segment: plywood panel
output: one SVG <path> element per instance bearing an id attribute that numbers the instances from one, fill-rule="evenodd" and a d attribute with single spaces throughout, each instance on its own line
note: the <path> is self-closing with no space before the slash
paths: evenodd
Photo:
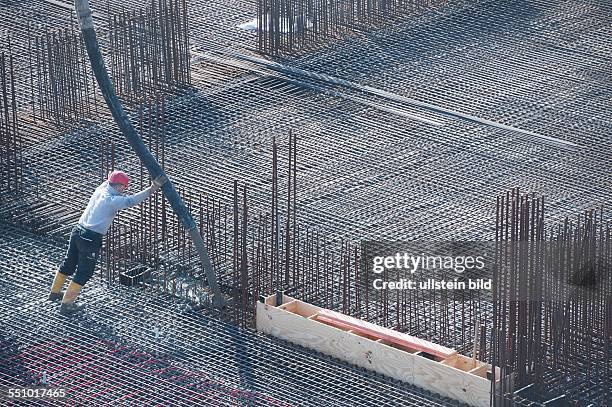
<path id="1" fill-rule="evenodd" d="M 413 352 L 411 348 L 398 349 L 396 344 L 388 344 L 381 340 L 377 340 L 360 332 L 355 332 L 348 330 L 356 324 L 339 324 L 343 327 L 331 326 L 316 320 L 317 315 L 330 315 L 328 311 L 284 295 L 283 303 L 293 303 L 288 307 L 298 313 L 292 313 L 269 304 L 257 303 L 257 330 L 343 360 L 358 366 L 413 384 L 474 406 L 489 406 L 490 382 L 479 374 L 481 370 L 485 371 L 491 367 L 481 362 L 474 365 L 471 359 L 455 353 L 441 363 L 442 359 L 432 360 Z M 468 373 L 476 367 L 481 367 L 476 374 Z M 348 321 L 342 318 L 343 323 Z"/>
<path id="2" fill-rule="evenodd" d="M 414 384 L 423 388 L 430 389 L 448 397 L 476 406 L 489 406 L 490 383 L 487 379 L 474 375 L 439 362 L 432 361 L 423 357 L 418 356 L 415 358 L 414 371 Z"/>
<path id="3" fill-rule="evenodd" d="M 367 369 L 376 371 L 406 382 L 412 383 L 412 355 L 402 351 L 373 341 L 355 334 L 332 327 L 258 302 L 257 325 L 258 330 L 288 341 L 307 347 L 346 361 Z"/>

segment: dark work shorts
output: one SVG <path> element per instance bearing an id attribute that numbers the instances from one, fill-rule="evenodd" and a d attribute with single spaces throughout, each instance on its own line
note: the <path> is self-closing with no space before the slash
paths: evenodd
<path id="1" fill-rule="evenodd" d="M 102 244 L 102 235 L 84 228 L 78 224 L 72 230 L 66 255 L 59 269 L 60 273 L 69 276 L 75 274 L 73 281 L 82 286 L 92 277 Z"/>

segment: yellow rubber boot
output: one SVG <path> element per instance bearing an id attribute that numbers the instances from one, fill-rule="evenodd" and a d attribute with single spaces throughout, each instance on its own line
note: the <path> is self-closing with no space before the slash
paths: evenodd
<path id="1" fill-rule="evenodd" d="M 65 315 L 71 315 L 80 311 L 84 308 L 84 306 L 75 304 L 75 301 L 79 294 L 82 288 L 82 286 L 72 281 L 68 287 L 63 299 L 60 309 L 60 314 Z"/>
<path id="2" fill-rule="evenodd" d="M 51 289 L 51 292 L 48 299 L 52 301 L 58 300 L 62 299 L 63 295 L 60 291 L 64 284 L 66 280 L 67 276 L 63 274 L 58 271 L 55 276 Z"/>
<path id="3" fill-rule="evenodd" d="M 59 293 L 65 282 L 67 278 L 67 276 L 63 274 L 58 271 L 55 276 L 51 289 L 52 294 L 53 293 Z"/>
<path id="4" fill-rule="evenodd" d="M 72 281 L 68 287 L 68 288 L 63 298 L 62 303 L 74 303 L 80 292 L 82 288 L 82 286 Z"/>

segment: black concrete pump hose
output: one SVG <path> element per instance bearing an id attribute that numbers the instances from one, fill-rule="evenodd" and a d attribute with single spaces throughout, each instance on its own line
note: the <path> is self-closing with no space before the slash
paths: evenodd
<path id="1" fill-rule="evenodd" d="M 174 187 L 157 161 L 145 145 L 130 122 L 115 92 L 99 48 L 88 0 L 75 0 L 77 16 L 93 71 L 112 116 L 132 148 L 153 179 L 164 181 L 161 187 L 172 208 L 188 232 L 198 253 L 205 271 L 208 283 L 213 293 L 213 305 L 220 308 L 225 304 L 221 293 L 214 273 L 213 266 L 204 243 L 197 226 L 193 218 Z"/>

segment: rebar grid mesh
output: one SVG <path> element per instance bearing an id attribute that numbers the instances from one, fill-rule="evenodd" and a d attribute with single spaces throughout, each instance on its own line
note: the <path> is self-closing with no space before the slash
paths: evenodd
<path id="1" fill-rule="evenodd" d="M 272 137 L 279 141 L 279 161 L 287 162 L 286 139 L 291 128 L 298 137 L 298 224 L 314 227 L 330 239 L 388 238 L 395 239 L 434 238 L 488 239 L 494 235 L 493 197 L 513 184 L 547 196 L 549 218 L 557 219 L 612 199 L 609 181 L 610 143 L 609 84 L 609 27 L 604 25 L 612 10 L 605 2 L 533 2 L 526 6 L 515 3 L 487 1 L 453 5 L 377 32 L 364 33 L 283 63 L 313 72 L 324 73 L 513 126 L 579 144 L 581 148 L 570 153 L 509 132 L 419 109 L 401 102 L 295 76 L 279 74 L 251 64 L 238 63 L 227 49 L 241 49 L 248 34 L 221 29 L 222 42 L 211 40 L 207 29 L 234 19 L 234 8 L 210 24 L 192 24 L 191 42 L 197 46 L 193 67 L 194 89 L 167 100 L 167 168 L 173 179 L 196 198 L 200 193 L 228 202 L 234 180 L 248 184 L 250 209 L 266 211 L 269 206 Z M 108 137 L 116 143 L 116 158 L 122 168 L 138 174 L 139 166 L 113 125 L 101 117 L 98 124 L 61 135 L 43 123 L 27 123 L 23 128 L 28 148 L 30 195 L 2 207 L 3 216 L 16 223 L 33 217 L 40 232 L 64 235 L 78 217 L 83 204 L 99 180 L 99 147 Z M 279 189 L 286 188 L 286 169 L 280 168 Z M 211 21 L 198 11 L 194 19 Z M 191 2 L 190 11 L 205 7 Z M 127 215 L 136 219 L 141 215 L 135 210 Z"/>
<path id="2" fill-rule="evenodd" d="M 82 295 L 90 306 L 87 316 L 72 319 L 59 316 L 56 308 L 44 300 L 52 275 L 46 271 L 55 269 L 55 258 L 61 255 L 64 248 L 56 243 L 3 224 L 0 239 L 0 254 L 4 260 L 0 266 L 2 301 L 0 317 L 3 322 L 2 338 L 3 350 L 0 386 L 40 385 L 44 371 L 48 387 L 65 387 L 69 396 L 62 404 L 101 403 L 157 402 L 167 405 L 191 405 L 195 402 L 218 405 L 350 405 L 457 405 L 451 401 L 399 382 L 344 365 L 325 356 L 288 345 L 276 339 L 257 335 L 195 312 L 186 304 L 164 296 L 117 286 L 109 287 L 95 280 Z M 39 405 L 49 405 L 50 401 L 39 401 Z"/>

